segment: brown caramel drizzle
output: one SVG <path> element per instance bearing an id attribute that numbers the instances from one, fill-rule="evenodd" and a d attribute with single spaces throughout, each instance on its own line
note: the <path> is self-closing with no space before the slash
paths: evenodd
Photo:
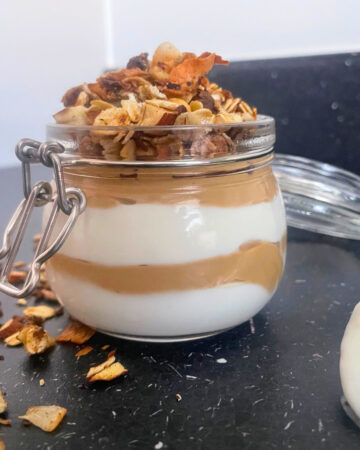
<path id="1" fill-rule="evenodd" d="M 120 204 L 152 203 L 161 204 L 195 204 L 222 207 L 233 207 L 250 205 L 270 201 L 274 198 L 278 191 L 277 183 L 270 166 L 260 167 L 255 169 L 248 162 L 228 163 L 211 167 L 181 168 L 154 168 L 125 168 L 79 167 L 67 168 L 65 172 L 65 181 L 68 186 L 74 186 L 82 189 L 86 195 L 88 207 L 105 209 L 114 207 Z"/>
<path id="2" fill-rule="evenodd" d="M 206 289 L 238 282 L 257 284 L 272 292 L 279 282 L 283 268 L 283 252 L 284 240 L 281 244 L 262 241 L 252 241 L 242 245 L 238 250 L 230 254 L 182 264 L 126 266 L 108 266 L 70 257 L 59 253 L 53 256 L 47 263 L 48 270 L 67 274 L 83 281 L 91 283 L 109 291 L 124 294 L 145 294 L 157 292 L 178 291 L 197 289 Z"/>

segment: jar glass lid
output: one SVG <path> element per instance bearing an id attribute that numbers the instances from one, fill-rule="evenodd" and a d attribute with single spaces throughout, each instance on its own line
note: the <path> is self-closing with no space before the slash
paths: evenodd
<path id="1" fill-rule="evenodd" d="M 301 157 L 282 154 L 277 154 L 273 162 L 273 168 L 280 185 L 285 203 L 288 226 L 337 237 L 360 240 L 360 177 L 352 173 L 337 167 L 317 161 Z"/>

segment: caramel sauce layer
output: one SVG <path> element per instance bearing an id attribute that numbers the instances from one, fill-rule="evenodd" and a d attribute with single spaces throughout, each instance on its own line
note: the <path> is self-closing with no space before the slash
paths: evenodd
<path id="1" fill-rule="evenodd" d="M 86 195 L 88 207 L 97 208 L 111 208 L 121 204 L 131 205 L 138 203 L 177 204 L 195 204 L 223 207 L 232 207 L 243 206 L 271 201 L 278 192 L 278 186 L 270 165 L 255 168 L 248 162 L 238 162 L 206 167 L 178 168 L 149 168 L 77 167 L 65 168 L 65 181 L 67 186 L 74 186 L 82 189 Z"/>
<path id="2" fill-rule="evenodd" d="M 252 241 L 241 246 L 237 251 L 230 254 L 183 264 L 163 265 L 115 266 L 107 266 L 69 257 L 60 253 L 53 256 L 47 263 L 47 269 L 66 274 L 86 282 L 91 283 L 109 291 L 124 294 L 144 294 L 158 292 L 191 290 L 196 289 L 206 289 L 231 283 L 241 282 L 261 285 L 270 292 L 274 290 L 281 277 L 283 266 L 283 251 L 279 243 L 275 243 L 260 241 Z"/>

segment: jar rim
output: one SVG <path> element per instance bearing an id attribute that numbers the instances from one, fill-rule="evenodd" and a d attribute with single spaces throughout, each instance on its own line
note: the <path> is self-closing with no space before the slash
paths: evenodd
<path id="1" fill-rule="evenodd" d="M 139 126 L 96 126 L 88 125 L 46 124 L 47 140 L 54 140 L 61 143 L 65 147 L 65 151 L 62 155 L 63 166 L 74 165 L 123 166 L 158 167 L 205 165 L 221 164 L 234 161 L 246 161 L 272 153 L 275 140 L 275 118 L 265 115 L 258 115 L 257 120 L 235 123 L 188 125 Z M 235 133 L 243 131 L 245 133 L 236 135 L 236 141 L 233 150 L 224 155 L 218 156 L 204 157 L 186 154 L 182 157 L 165 159 L 127 160 L 122 159 L 112 160 L 96 157 L 92 155 L 80 154 L 74 143 L 76 139 L 94 132 L 128 132 L 151 133 L 166 132 L 175 134 L 179 132 L 190 132 L 199 133 L 206 132 L 211 133 L 215 131 L 224 132 L 230 129 Z"/>

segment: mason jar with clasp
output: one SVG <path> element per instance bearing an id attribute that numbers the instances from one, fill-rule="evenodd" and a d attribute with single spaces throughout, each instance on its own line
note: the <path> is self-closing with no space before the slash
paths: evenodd
<path id="1" fill-rule="evenodd" d="M 248 320 L 261 310 L 274 294 L 283 273 L 286 247 L 286 219 L 281 193 L 271 167 L 275 137 L 274 119 L 260 115 L 256 121 L 233 124 L 186 126 L 129 127 L 108 127 L 53 125 L 47 126 L 47 142 L 41 144 L 30 140 L 20 141 L 16 152 L 23 165 L 25 197 L 9 225 L 0 255 L 4 260 L 0 290 L 15 297 L 27 295 L 35 288 L 41 264 L 46 263 L 47 276 L 52 289 L 71 316 L 103 333 L 134 340 L 163 342 L 187 340 L 210 336 L 228 329 Z M 44 207 L 42 236 L 23 287 L 9 285 L 7 278 L 24 233 L 31 209 L 40 206 Z M 118 134 L 128 134 L 138 147 L 145 142 L 143 151 L 134 152 L 130 145 L 125 152 L 100 151 L 98 143 Z M 40 183 L 31 187 L 30 168 L 32 163 L 41 163 L 54 169 L 53 183 Z"/>

